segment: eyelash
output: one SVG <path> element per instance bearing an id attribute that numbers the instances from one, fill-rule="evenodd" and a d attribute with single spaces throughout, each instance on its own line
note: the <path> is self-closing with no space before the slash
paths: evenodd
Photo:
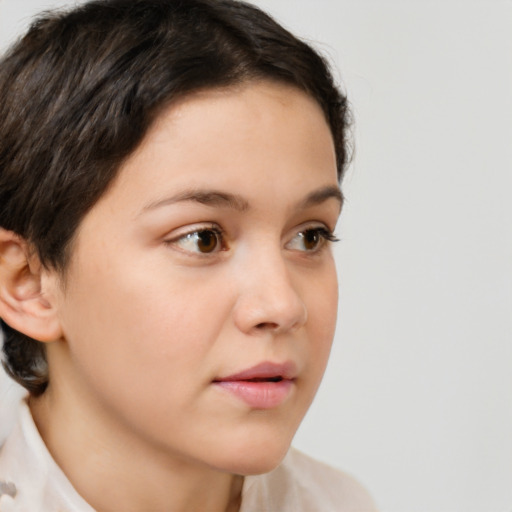
<path id="1" fill-rule="evenodd" d="M 165 241 L 166 245 L 172 246 L 176 246 L 182 251 L 196 255 L 200 257 L 205 257 L 229 249 L 224 238 L 224 231 L 215 225 L 201 227 L 182 234 L 170 240 Z M 306 240 L 307 233 L 313 236 L 312 242 L 316 245 L 310 249 L 295 249 L 296 251 L 311 255 L 319 254 L 329 243 L 340 241 L 332 231 L 323 226 L 317 226 L 304 229 L 296 233 L 294 236 L 286 245 L 290 245 L 298 236 L 302 241 Z M 194 250 L 191 248 L 182 247 L 188 242 L 198 248 L 197 243 L 201 241 L 204 243 L 215 242 L 209 251 Z M 202 241 L 201 235 L 209 234 Z M 215 237 L 213 241 L 211 238 L 211 234 Z"/>
<path id="2" fill-rule="evenodd" d="M 224 231 L 217 226 L 211 225 L 201 227 L 182 234 L 170 240 L 165 241 L 166 245 L 173 246 L 177 246 L 185 252 L 199 255 L 200 256 L 207 256 L 210 254 L 219 252 L 228 249 L 224 240 Z M 200 238 L 201 234 L 206 234 L 209 233 L 213 233 L 215 240 L 215 244 L 212 251 L 208 252 L 196 251 L 181 247 L 180 246 L 180 242 L 183 244 L 188 241 L 192 244 L 197 244 Z M 220 241 L 220 249 L 217 248 Z"/>
<path id="3" fill-rule="evenodd" d="M 317 245 L 313 248 L 309 250 L 307 249 L 301 252 L 309 253 L 314 254 L 318 253 L 327 246 L 329 242 L 338 242 L 339 240 L 334 234 L 333 232 L 325 227 L 317 227 L 307 228 L 298 232 L 292 239 L 288 244 L 290 244 L 298 235 L 305 241 L 307 234 L 311 234 L 319 237 Z"/>

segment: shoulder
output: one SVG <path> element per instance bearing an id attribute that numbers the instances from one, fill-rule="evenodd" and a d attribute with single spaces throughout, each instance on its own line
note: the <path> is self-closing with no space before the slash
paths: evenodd
<path id="1" fill-rule="evenodd" d="M 16 425 L 0 447 L 0 512 L 7 511 L 18 510 L 17 504 L 19 501 L 19 485 L 20 475 L 25 475 L 27 469 L 29 470 L 31 466 L 25 467 L 27 464 L 24 451 L 20 449 L 20 430 L 18 425 Z M 18 500 L 14 500 L 18 495 Z"/>
<path id="2" fill-rule="evenodd" d="M 0 512 L 53 512 L 57 510 L 61 512 L 94 512 L 92 508 L 79 496 L 50 455 L 33 421 L 27 404 L 23 401 L 20 405 L 18 420 L 0 449 Z"/>
<path id="3" fill-rule="evenodd" d="M 364 487 L 351 476 L 326 464 L 316 460 L 292 448 L 282 463 L 273 471 L 264 475 L 247 477 L 244 489 L 243 504 L 241 512 L 251 512 L 255 511 L 278 512 L 376 512 L 375 504 Z"/>
<path id="4" fill-rule="evenodd" d="M 376 512 L 375 504 L 365 488 L 351 475 L 310 457 L 293 448 L 283 463 L 283 471 L 288 473 L 300 486 L 302 492 L 313 499 L 322 498 L 328 504 L 332 504 L 332 510 L 343 511 Z M 343 508 L 338 507 L 343 504 Z"/>

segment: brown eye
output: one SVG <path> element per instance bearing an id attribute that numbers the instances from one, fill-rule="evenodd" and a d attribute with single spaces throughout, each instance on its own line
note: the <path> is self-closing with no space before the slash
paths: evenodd
<path id="1" fill-rule="evenodd" d="M 204 229 L 199 229 L 185 234 L 173 240 L 166 242 L 169 245 L 175 246 L 186 252 L 200 254 L 209 254 L 218 252 L 224 249 L 223 244 L 222 231 L 212 228 L 206 228 Z"/>
<path id="2" fill-rule="evenodd" d="M 322 239 L 318 231 L 319 230 L 308 230 L 302 233 L 304 248 L 309 251 L 316 249 Z"/>
<path id="3" fill-rule="evenodd" d="M 205 230 L 192 234 L 192 236 L 196 236 L 196 241 L 197 247 L 201 253 L 211 253 L 216 249 L 219 244 L 218 234 L 211 230 Z"/>
<path id="4" fill-rule="evenodd" d="M 306 229 L 295 234 L 295 235 L 287 244 L 287 248 L 297 251 L 315 253 L 320 252 L 327 242 L 331 242 L 338 241 L 332 233 L 331 231 L 324 227 L 313 227 L 315 228 Z"/>

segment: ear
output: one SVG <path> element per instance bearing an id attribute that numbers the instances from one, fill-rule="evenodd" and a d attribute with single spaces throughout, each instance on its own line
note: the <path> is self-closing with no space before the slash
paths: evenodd
<path id="1" fill-rule="evenodd" d="M 57 276 L 49 273 L 41 264 L 38 257 L 33 254 L 28 243 L 21 237 L 13 232 L 0 228 L 0 317 L 12 328 L 36 340 L 44 342 L 54 341 L 62 337 L 62 332 L 58 318 L 56 306 L 55 287 Z"/>

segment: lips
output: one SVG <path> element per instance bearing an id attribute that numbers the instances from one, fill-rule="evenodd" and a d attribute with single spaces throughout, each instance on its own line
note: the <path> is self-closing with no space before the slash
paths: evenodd
<path id="1" fill-rule="evenodd" d="M 241 381 L 267 381 L 272 379 L 291 380 L 295 378 L 297 372 L 295 364 L 289 361 L 281 364 L 269 362 L 264 362 L 235 374 L 217 379 L 214 380 L 218 382 Z"/>
<path id="2" fill-rule="evenodd" d="M 236 399 L 245 402 L 245 404 L 254 409 L 271 409 L 279 406 L 288 398 L 294 387 L 294 383 L 297 373 L 295 365 L 291 362 L 280 364 L 269 362 L 264 362 L 255 366 L 232 375 L 216 379 L 212 382 L 217 388 L 228 393 Z"/>

